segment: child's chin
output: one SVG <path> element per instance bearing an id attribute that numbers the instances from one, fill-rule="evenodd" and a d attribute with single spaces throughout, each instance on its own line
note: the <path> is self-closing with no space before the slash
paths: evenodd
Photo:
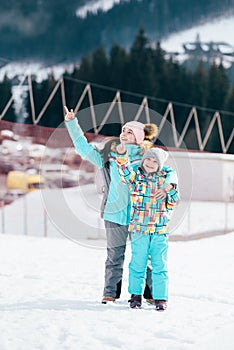
<path id="1" fill-rule="evenodd" d="M 154 173 L 155 171 L 156 170 L 150 169 L 145 169 L 147 173 Z"/>

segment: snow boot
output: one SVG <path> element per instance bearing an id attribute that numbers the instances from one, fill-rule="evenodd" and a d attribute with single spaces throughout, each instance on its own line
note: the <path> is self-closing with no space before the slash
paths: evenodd
<path id="1" fill-rule="evenodd" d="M 102 304 L 107 304 L 109 302 L 115 302 L 116 299 L 114 297 L 110 296 L 103 296 L 102 300 Z"/>
<path id="2" fill-rule="evenodd" d="M 127 301 L 130 302 L 130 308 L 135 309 L 140 309 L 141 307 L 141 303 L 142 299 L 141 295 L 132 294 L 131 297 L 131 299 Z"/>
<path id="3" fill-rule="evenodd" d="M 166 310 L 167 306 L 167 301 L 165 300 L 155 300 L 156 310 L 161 312 Z"/>

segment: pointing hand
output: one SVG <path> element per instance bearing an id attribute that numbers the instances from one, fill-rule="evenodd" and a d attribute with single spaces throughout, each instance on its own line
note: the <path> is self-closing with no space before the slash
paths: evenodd
<path id="1" fill-rule="evenodd" d="M 66 106 L 64 106 L 65 114 L 65 120 L 68 121 L 73 120 L 75 118 L 75 114 L 73 110 L 73 109 L 70 110 L 70 112 Z"/>

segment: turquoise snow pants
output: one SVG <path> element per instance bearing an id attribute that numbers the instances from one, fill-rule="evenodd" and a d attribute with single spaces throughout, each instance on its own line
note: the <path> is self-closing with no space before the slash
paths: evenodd
<path id="1" fill-rule="evenodd" d="M 167 263 L 168 241 L 168 236 L 164 234 L 145 235 L 141 233 L 131 233 L 131 241 L 132 255 L 131 260 L 129 264 L 129 285 L 128 290 L 130 294 L 142 295 L 145 287 L 145 280 L 148 257 L 149 255 L 151 256 L 152 274 L 152 294 L 154 299 L 163 300 L 168 300 L 168 276 Z"/>

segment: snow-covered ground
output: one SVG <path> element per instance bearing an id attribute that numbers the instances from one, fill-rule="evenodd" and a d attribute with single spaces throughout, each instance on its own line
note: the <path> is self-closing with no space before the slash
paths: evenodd
<path id="1" fill-rule="evenodd" d="M 122 294 L 120 299 L 115 304 L 101 305 L 101 301 L 104 278 L 104 267 L 106 255 L 105 236 L 99 211 L 101 196 L 97 194 L 95 185 L 91 184 L 74 188 L 37 191 L 29 194 L 0 210 L 0 308 L 0 350 L 113 350 L 118 349 L 145 350 L 229 350 L 233 348 L 234 301 L 233 290 L 234 286 L 233 261 L 234 232 L 214 237 L 191 241 L 170 241 L 169 246 L 170 295 L 168 310 L 164 313 L 158 313 L 144 302 L 142 310 L 130 310 L 127 302 L 129 295 L 127 290 L 128 278 L 128 265 L 131 253 L 130 244 L 127 245 Z M 233 228 L 233 203 L 228 204 L 228 212 L 223 211 L 224 203 L 208 202 L 182 202 L 178 209 L 172 237 L 178 234 L 187 235 L 207 231 L 216 231 L 225 227 L 225 212 L 228 219 L 227 227 Z M 42 237 L 46 233 L 48 237 Z"/>
<path id="2" fill-rule="evenodd" d="M 233 258 L 234 233 L 190 242 L 169 242 L 169 262 L 170 274 L 169 303 L 168 310 L 163 313 L 156 312 L 153 306 L 149 306 L 144 302 L 142 310 L 130 310 L 128 305 L 127 278 L 131 247 L 127 246 L 122 294 L 120 299 L 115 304 L 101 305 L 101 301 L 104 275 L 105 250 L 82 246 L 67 239 L 31 237 L 0 234 L 0 350 L 7 350 L 114 350 L 118 349 L 139 350 L 229 350 L 233 349 L 234 301 L 233 291 L 234 287 Z"/>

